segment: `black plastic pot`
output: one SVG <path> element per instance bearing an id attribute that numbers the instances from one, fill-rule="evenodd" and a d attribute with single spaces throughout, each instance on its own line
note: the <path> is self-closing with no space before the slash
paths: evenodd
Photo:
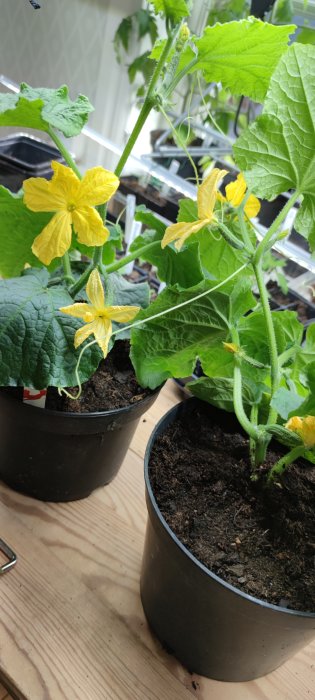
<path id="1" fill-rule="evenodd" d="M 102 412 L 81 414 L 61 412 L 30 406 L 9 395 L 4 391 L 0 392 L 0 479 L 15 490 L 43 501 L 71 501 L 86 497 L 96 488 L 107 484 L 115 477 L 124 458 L 140 418 L 145 411 L 153 404 L 158 394 L 158 388 L 154 393 L 131 405 L 121 408 Z"/>
<path id="2" fill-rule="evenodd" d="M 8 188 L 13 192 L 17 192 L 21 187 L 24 180 L 33 176 L 40 176 L 49 179 L 52 177 L 51 161 L 55 160 L 63 162 L 63 160 L 58 149 L 40 140 L 25 134 L 16 134 L 11 136 L 0 139 L 0 184 Z"/>
<path id="3" fill-rule="evenodd" d="M 148 464 L 152 447 L 157 437 L 183 412 L 195 414 L 197 407 L 206 405 L 196 399 L 190 399 L 169 411 L 158 423 L 150 439 L 145 456 L 146 497 L 149 515 L 141 577 L 141 596 L 145 614 L 152 629 L 164 646 L 178 658 L 189 670 L 214 679 L 225 681 L 247 681 L 264 675 L 274 670 L 306 644 L 315 636 L 315 614 L 298 612 L 271 605 L 242 592 L 219 578 L 198 561 L 182 544 L 170 529 L 159 510 L 150 484 Z M 222 414 L 225 427 L 237 428 L 234 416 L 209 406 L 209 418 Z"/>

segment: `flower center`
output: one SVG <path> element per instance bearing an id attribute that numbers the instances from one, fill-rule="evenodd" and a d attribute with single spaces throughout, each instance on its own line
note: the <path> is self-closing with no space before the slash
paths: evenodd
<path id="1" fill-rule="evenodd" d="M 74 204 L 69 204 L 67 208 L 69 212 L 71 212 L 75 211 L 76 208 Z"/>

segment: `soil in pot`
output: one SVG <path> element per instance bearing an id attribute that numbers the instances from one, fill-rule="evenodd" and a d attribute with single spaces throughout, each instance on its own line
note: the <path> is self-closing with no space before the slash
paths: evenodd
<path id="1" fill-rule="evenodd" d="M 305 464 L 291 466 L 281 478 L 281 484 L 265 489 L 261 482 L 251 482 L 247 439 L 242 435 L 229 432 L 218 425 L 210 425 L 205 412 L 199 409 L 193 420 L 185 415 L 178 419 L 155 441 L 150 460 L 150 478 L 155 497 L 162 514 L 177 537 L 208 568 L 226 581 L 254 597 L 282 607 L 307 612 L 315 610 L 315 469 Z M 270 450 L 266 467 L 272 464 L 278 456 Z"/>
<path id="2" fill-rule="evenodd" d="M 83 413 L 115 409 L 134 404 L 152 393 L 150 389 L 143 389 L 137 382 L 132 364 L 129 355 L 130 346 L 128 341 L 116 341 L 112 350 L 100 364 L 94 375 L 82 385 L 82 393 L 79 399 L 74 400 L 64 395 L 59 395 L 57 389 L 53 387 L 49 387 L 46 400 L 46 409 L 77 413 Z M 68 388 L 69 393 L 77 394 L 77 387 Z"/>

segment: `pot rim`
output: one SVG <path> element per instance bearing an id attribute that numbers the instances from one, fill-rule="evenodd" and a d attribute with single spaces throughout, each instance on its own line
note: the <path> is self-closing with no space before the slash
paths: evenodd
<path id="1" fill-rule="evenodd" d="M 104 411 L 82 412 L 83 413 L 60 411 L 53 409 L 48 409 L 30 405 L 28 403 L 21 401 L 17 401 L 19 406 L 23 405 L 27 411 L 32 412 L 37 415 L 53 416 L 76 419 L 83 419 L 103 418 L 108 417 L 117 413 L 128 413 L 133 407 L 140 406 L 161 390 L 164 384 L 164 383 L 158 387 L 157 387 L 149 394 L 138 401 L 119 408 L 115 408 Z M 9 394 L 6 394 L 6 398 L 14 400 Z M 9 387 L 0 387 L 1 388 L 11 388 Z"/>
<path id="2" fill-rule="evenodd" d="M 206 575 L 233 593 L 240 596 L 246 600 L 265 608 L 278 612 L 287 614 L 296 617 L 315 618 L 315 613 L 299 611 L 275 605 L 262 600 L 244 592 L 240 589 L 234 586 L 215 574 L 197 559 L 185 546 L 175 534 L 169 526 L 160 510 L 154 495 L 149 476 L 149 459 L 151 451 L 159 430 L 166 418 L 177 412 L 180 406 L 191 401 L 196 401 L 196 397 L 192 397 L 177 404 L 170 409 L 163 415 L 155 426 L 150 436 L 146 449 L 144 459 L 144 470 L 145 484 L 147 492 L 156 515 L 160 521 L 168 535 L 176 546 L 192 561 L 194 565 Z"/>

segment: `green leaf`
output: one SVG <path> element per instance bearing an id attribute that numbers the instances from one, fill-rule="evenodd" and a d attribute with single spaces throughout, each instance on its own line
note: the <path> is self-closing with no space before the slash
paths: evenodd
<path id="1" fill-rule="evenodd" d="M 148 9 L 139 9 L 134 15 L 135 20 L 138 27 L 138 38 L 139 40 L 148 34 L 150 35 L 151 42 L 154 43 L 157 37 L 158 32 L 157 28 L 156 19 Z"/>
<path id="2" fill-rule="evenodd" d="M 203 359 L 202 368 L 205 375 L 212 378 L 221 377 L 225 377 L 232 378 L 234 373 L 234 358 L 233 354 L 227 351 L 222 344 L 221 346 L 216 346 L 208 350 L 206 358 Z M 260 391 L 269 392 L 268 388 L 264 383 L 265 379 L 267 379 L 270 373 L 269 370 L 255 367 L 244 361 L 241 364 L 241 369 L 243 380 L 247 379 L 258 387 L 260 387 Z"/>
<path id="3" fill-rule="evenodd" d="M 251 289 L 252 285 L 251 280 L 245 277 L 237 280 L 236 283 L 233 279 L 233 287 L 230 296 L 230 314 L 229 318 L 231 326 L 234 325 L 236 326 L 238 321 L 246 314 L 255 307 L 257 303 Z"/>
<path id="4" fill-rule="evenodd" d="M 284 387 L 280 387 L 274 395 L 271 400 L 270 405 L 275 409 L 282 419 L 287 420 L 291 412 L 296 415 L 295 411 L 300 407 L 304 400 L 304 398 L 292 390 L 285 389 Z"/>
<path id="5" fill-rule="evenodd" d="M 48 132 L 51 126 L 60 131 L 67 137 L 78 135 L 87 121 L 89 113 L 94 110 L 87 97 L 80 94 L 74 102 L 70 100 L 67 86 L 62 86 L 58 89 L 40 88 L 33 88 L 22 82 L 19 93 L 15 95 L 0 92 L 0 126 L 19 126 L 37 129 Z"/>
<path id="6" fill-rule="evenodd" d="M 314 176 L 315 162 L 315 84 L 313 78 L 315 67 L 315 47 L 311 46 L 294 44 L 280 61 L 272 78 L 262 115 L 243 133 L 234 146 L 234 154 L 238 165 L 244 172 L 249 189 L 262 198 L 271 199 L 288 189 L 294 189 L 305 196 L 298 213 L 295 224 L 296 229 L 302 234 L 311 237 L 311 246 L 315 247 L 315 180 Z"/>
<path id="7" fill-rule="evenodd" d="M 247 0 L 213 0 L 211 3 L 211 9 L 206 22 L 207 25 L 213 25 L 218 22 L 222 23 L 231 21 L 237 19 L 241 19 L 248 16 L 250 9 L 250 2 Z"/>
<path id="8" fill-rule="evenodd" d="M 292 0 L 276 0 L 275 7 L 272 20 L 274 24 L 284 24 L 288 22 L 292 22 L 293 18 L 293 9 Z"/>
<path id="9" fill-rule="evenodd" d="M 133 27 L 133 15 L 123 18 L 117 29 L 115 33 L 114 40 L 114 46 L 118 62 L 121 62 L 120 49 L 121 44 L 127 53 L 128 52 L 129 46 L 129 42 L 132 35 Z"/>
<path id="10" fill-rule="evenodd" d="M 217 407 L 230 412 L 234 412 L 233 395 L 233 389 L 234 381 L 232 378 L 220 377 L 211 378 L 207 377 L 203 377 L 195 381 L 189 382 L 186 385 L 195 396 Z M 261 388 L 246 378 L 243 382 L 243 402 L 246 407 L 259 403 L 261 396 Z"/>
<path id="11" fill-rule="evenodd" d="M 153 67 L 154 67 L 153 63 L 149 60 L 150 56 L 150 52 L 146 50 L 146 52 L 139 56 L 129 65 L 128 70 L 128 74 L 129 80 L 132 85 L 138 72 L 144 77 L 145 83 L 149 81 L 153 72 Z"/>
<path id="12" fill-rule="evenodd" d="M 0 186 L 0 248 L 1 252 L 0 261 L 0 274 L 4 277 L 13 277 L 18 275 L 24 267 L 25 263 L 35 266 L 42 266 L 37 257 L 32 254 L 31 247 L 35 238 L 49 222 L 52 216 L 50 213 L 35 213 L 29 210 L 23 203 L 23 193 L 13 194 L 4 187 Z"/>
<path id="13" fill-rule="evenodd" d="M 195 243 L 177 253 L 170 245 L 163 249 L 158 245 L 153 249 L 144 253 L 143 259 L 148 262 L 157 267 L 159 279 L 170 285 L 178 284 L 181 288 L 188 288 L 194 286 L 203 280 L 204 278 L 200 263 L 198 243 Z M 134 252 L 149 243 L 154 242 L 158 243 L 162 240 L 166 227 L 164 223 L 159 220 L 148 210 L 139 207 L 135 216 L 136 220 L 153 227 L 153 230 L 148 229 L 134 240 L 130 248 L 130 252 Z"/>
<path id="14" fill-rule="evenodd" d="M 156 387 L 168 377 L 189 376 L 193 371 L 198 356 L 202 362 L 206 360 L 209 349 L 226 339 L 228 333 L 229 295 L 213 292 L 199 300 L 193 301 L 180 309 L 172 310 L 165 315 L 147 322 L 140 327 L 132 329 L 132 348 L 131 357 L 139 381 L 142 386 Z M 164 290 L 146 311 L 140 312 L 136 320 L 151 318 L 154 314 L 164 312 L 178 304 L 191 300 L 198 294 L 211 289 L 213 283 L 205 281 L 196 287 L 189 290 L 181 291 L 175 288 Z"/>
<path id="15" fill-rule="evenodd" d="M 61 313 L 58 308 L 72 304 L 72 299 L 66 290 L 60 286 L 46 287 L 49 278 L 46 270 L 29 270 L 21 277 L 0 281 L 0 385 L 7 386 L 25 385 L 41 389 L 50 386 L 71 386 L 77 384 L 74 372 L 80 350 L 75 350 L 73 343 L 75 331 L 82 325 L 81 321 Z M 80 367 L 80 374 L 82 381 L 87 380 L 96 369 L 102 356 L 101 352 L 97 345 L 94 345 L 84 353 Z"/>
<path id="16" fill-rule="evenodd" d="M 145 282 L 137 284 L 131 283 L 122 276 L 116 273 L 111 273 L 108 277 L 107 284 L 108 292 L 111 298 L 111 303 L 115 305 L 135 305 L 144 308 L 148 307 L 150 300 L 150 290 L 149 285 Z"/>
<path id="17" fill-rule="evenodd" d="M 302 416 L 311 415 L 315 416 L 315 362 L 314 360 L 306 365 L 304 369 L 304 379 L 309 390 L 309 394 L 297 409 L 292 410 L 289 417 L 293 415 Z"/>
<path id="18" fill-rule="evenodd" d="M 299 43 L 306 44 L 314 44 L 315 42 L 315 29 L 313 28 L 309 28 L 305 27 L 301 29 L 301 30 L 298 34 L 295 40 Z"/>
<path id="19" fill-rule="evenodd" d="M 152 4 L 154 8 L 155 13 L 159 13 L 168 18 L 178 23 L 180 20 L 189 15 L 189 9 L 186 0 L 149 0 L 150 4 Z"/>
<path id="20" fill-rule="evenodd" d="M 241 345 L 249 356 L 267 365 L 270 363 L 269 347 L 265 321 L 262 311 L 256 311 L 240 319 L 238 323 L 238 328 L 241 338 Z M 276 335 L 278 354 L 280 354 L 294 345 L 300 345 L 303 333 L 303 325 L 298 321 L 296 312 L 288 311 L 281 311 L 281 313 L 274 311 L 272 314 Z"/>
<path id="21" fill-rule="evenodd" d="M 248 19 L 221 24 L 206 28 L 202 37 L 195 42 L 198 50 L 198 60 L 192 68 L 191 72 L 201 69 L 207 82 L 217 81 L 222 83 L 223 87 L 230 89 L 233 94 L 247 96 L 257 101 L 263 101 L 266 94 L 271 76 L 282 54 L 286 50 L 289 36 L 295 29 L 294 25 L 277 27 L 252 17 Z"/>

